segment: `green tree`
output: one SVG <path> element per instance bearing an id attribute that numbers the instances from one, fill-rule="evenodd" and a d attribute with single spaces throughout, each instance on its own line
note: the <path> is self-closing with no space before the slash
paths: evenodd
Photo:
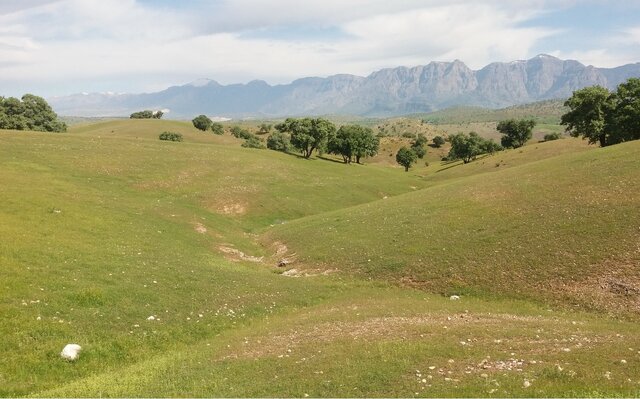
<path id="1" fill-rule="evenodd" d="M 329 138 L 326 150 L 330 153 L 342 156 L 345 163 L 351 163 L 354 158 L 358 164 L 362 157 L 373 156 L 377 154 L 379 147 L 379 138 L 373 135 L 373 131 L 369 128 L 358 125 L 345 125 L 339 128 L 337 133 Z"/>
<path id="2" fill-rule="evenodd" d="M 66 131 L 66 124 L 58 120 L 57 116 L 50 106 L 43 98 L 30 94 L 25 94 L 21 100 L 13 97 L 6 98 L 0 97 L 0 129 L 31 130 L 38 131 L 61 132 Z"/>
<path id="3" fill-rule="evenodd" d="M 640 139 L 640 78 L 631 78 L 619 85 L 614 95 L 614 105 L 612 118 L 613 131 L 610 138 L 611 144 L 627 141 Z"/>
<path id="4" fill-rule="evenodd" d="M 287 118 L 284 122 L 274 126 L 278 131 L 290 134 L 290 142 L 295 148 L 302 152 L 303 156 L 308 159 L 315 150 L 324 151 L 328 141 L 335 133 L 336 129 L 334 124 L 327 120 L 322 118 L 305 118 L 301 119 L 291 118 Z"/>
<path id="5" fill-rule="evenodd" d="M 611 132 L 611 118 L 614 107 L 614 98 L 611 94 L 608 89 L 600 86 L 594 86 L 576 90 L 573 94 L 564 104 L 570 110 L 561 117 L 561 124 L 566 126 L 566 130 L 571 136 L 576 137 L 582 136 L 583 138 L 588 140 L 590 144 L 599 143 L 601 147 L 608 145 Z"/>
<path id="6" fill-rule="evenodd" d="M 193 126 L 198 129 L 204 131 L 206 131 L 212 127 L 213 121 L 205 115 L 200 115 L 198 116 L 192 120 Z"/>
<path id="7" fill-rule="evenodd" d="M 396 162 L 405 168 L 405 172 L 409 172 L 408 171 L 412 164 L 416 162 L 418 158 L 415 152 L 411 149 L 403 145 L 398 151 L 396 155 Z"/>
<path id="8" fill-rule="evenodd" d="M 152 118 L 155 119 L 160 119 L 162 118 L 164 114 L 162 110 L 159 110 L 154 112 Z"/>
<path id="9" fill-rule="evenodd" d="M 277 151 L 287 152 L 290 150 L 291 146 L 289 138 L 287 134 L 277 131 L 269 135 L 267 139 L 267 148 Z"/>
<path id="10" fill-rule="evenodd" d="M 462 133 L 458 133 L 450 136 L 449 139 L 451 146 L 447 159 L 451 160 L 458 159 L 462 159 L 465 164 L 470 162 L 476 159 L 478 155 L 489 153 L 493 153 L 502 149 L 502 147 L 493 141 L 484 139 L 475 132 L 470 132 L 469 135 Z"/>
<path id="11" fill-rule="evenodd" d="M 439 148 L 443 146 L 444 145 L 446 141 L 445 140 L 442 136 L 435 136 L 432 141 L 435 148 Z"/>
<path id="12" fill-rule="evenodd" d="M 221 123 L 215 122 L 213 122 L 211 126 L 211 130 L 212 130 L 214 134 L 219 135 L 223 135 L 224 133 L 224 127 Z"/>
<path id="13" fill-rule="evenodd" d="M 149 110 L 145 110 L 143 111 L 135 112 L 130 115 L 130 119 L 149 119 L 153 118 L 154 114 L 153 111 Z"/>
<path id="14" fill-rule="evenodd" d="M 231 133 L 234 137 L 243 139 L 247 140 L 251 138 L 253 134 L 247 130 L 239 126 L 233 126 L 231 129 Z"/>
<path id="15" fill-rule="evenodd" d="M 529 119 L 518 120 L 512 119 L 500 121 L 497 126 L 497 130 L 504 135 L 501 140 L 502 146 L 508 148 L 518 148 L 523 146 L 532 136 L 532 130 L 536 124 L 535 120 Z"/>

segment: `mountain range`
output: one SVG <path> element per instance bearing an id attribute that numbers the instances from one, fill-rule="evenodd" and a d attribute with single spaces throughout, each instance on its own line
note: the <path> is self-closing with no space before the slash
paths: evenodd
<path id="1" fill-rule="evenodd" d="M 573 91 L 587 86 L 598 85 L 613 89 L 620 83 L 631 77 L 640 77 L 640 62 L 612 68 L 601 68 L 586 66 L 575 60 L 562 60 L 549 55 L 541 54 L 530 59 L 510 62 L 494 62 L 479 70 L 472 70 L 459 60 L 451 62 L 432 62 L 423 66 L 382 69 L 365 77 L 343 74 L 326 77 L 308 77 L 296 80 L 288 84 L 274 85 L 258 80 L 243 84 L 222 85 L 212 80 L 203 79 L 181 86 L 174 86 L 158 92 L 141 94 L 85 93 L 47 99 L 59 115 L 74 116 L 127 116 L 133 112 L 145 109 L 168 111 L 171 118 L 191 118 L 199 114 L 231 118 L 296 116 L 305 115 L 342 115 L 389 116 L 433 111 L 454 106 L 465 105 L 498 108 L 543 100 L 569 97 Z"/>

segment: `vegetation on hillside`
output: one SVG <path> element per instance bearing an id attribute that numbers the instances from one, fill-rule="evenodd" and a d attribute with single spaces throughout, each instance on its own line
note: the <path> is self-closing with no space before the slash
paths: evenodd
<path id="1" fill-rule="evenodd" d="M 130 119 L 161 119 L 164 115 L 163 111 L 159 110 L 155 111 L 149 110 L 145 110 L 143 111 L 135 112 L 130 115 Z"/>
<path id="2" fill-rule="evenodd" d="M 65 132 L 67 128 L 66 124 L 58 120 L 57 115 L 43 98 L 30 94 L 26 94 L 20 99 L 12 97 L 5 98 L 0 96 L 0 129 L 24 130 L 54 132 Z"/>
<path id="3" fill-rule="evenodd" d="M 608 89 L 598 86 L 588 87 L 574 92 L 571 98 L 566 101 L 564 105 L 571 110 L 562 116 L 561 124 L 566 126 L 566 131 L 575 137 L 582 137 L 588 140 L 590 144 L 599 143 L 601 147 L 628 141 L 640 139 L 640 78 L 631 78 L 627 82 L 620 84 L 615 92 L 611 93 Z"/>

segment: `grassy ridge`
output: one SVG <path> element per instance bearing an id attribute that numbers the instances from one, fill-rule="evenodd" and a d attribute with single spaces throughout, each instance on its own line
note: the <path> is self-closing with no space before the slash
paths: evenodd
<path id="1" fill-rule="evenodd" d="M 637 265 L 640 217 L 637 211 L 640 192 L 639 166 L 640 144 L 635 143 L 561 156 L 488 174 L 479 174 L 452 180 L 429 189 L 348 209 L 302 219 L 274 229 L 266 234 L 268 238 L 283 241 L 298 253 L 301 263 L 322 264 L 349 274 L 402 281 L 442 293 L 471 293 L 492 296 L 528 297 L 543 300 L 551 298 L 566 300 L 581 284 L 588 290 L 598 288 L 598 278 L 615 277 L 616 281 L 635 287 L 638 281 L 637 268 L 631 267 L 615 271 L 616 276 L 607 275 L 606 262 Z M 603 305 L 588 296 L 573 298 L 576 303 L 589 306 Z M 624 295 L 619 301 L 625 303 L 630 310 L 635 308 L 635 301 L 625 301 Z"/>

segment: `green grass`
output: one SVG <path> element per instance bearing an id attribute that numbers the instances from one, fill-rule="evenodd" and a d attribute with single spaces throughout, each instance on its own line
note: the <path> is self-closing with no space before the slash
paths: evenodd
<path id="1" fill-rule="evenodd" d="M 499 284 L 506 278 L 476 278 L 480 271 L 491 272 L 530 265 L 511 244 L 526 228 L 524 221 L 536 220 L 531 234 L 548 233 L 552 218 L 560 214 L 556 247 L 575 257 L 589 274 L 604 257 L 599 249 L 614 242 L 620 256 L 627 256 L 637 236 L 636 196 L 608 196 L 605 214 L 594 201 L 604 201 L 604 192 L 637 192 L 637 145 L 590 150 L 567 139 L 501 154 L 505 160 L 499 168 L 481 161 L 463 166 L 434 165 L 409 172 L 376 164 L 348 166 L 322 159 L 305 160 L 290 154 L 240 148 L 238 139 L 196 131 L 188 122 L 122 120 L 75 126 L 66 134 L 0 131 L 0 268 L 0 396 L 80 397 L 117 396 L 466 396 L 638 396 L 640 335 L 635 324 L 598 313 L 582 313 L 568 309 L 571 299 L 550 295 L 550 302 L 524 283 L 520 293 Z M 420 278 L 431 275 L 411 263 L 433 249 L 444 259 L 459 262 L 463 269 L 444 267 L 444 274 L 425 286 L 418 278 L 404 282 L 420 289 L 396 285 L 409 270 Z M 324 276 L 289 278 L 278 267 L 273 240 L 285 241 L 297 267 L 313 274 L 325 267 L 340 271 Z M 467 237 L 474 248 L 496 245 L 491 240 L 503 240 L 506 258 L 498 262 L 463 245 L 455 256 L 434 247 L 454 237 Z M 73 342 L 84 346 L 79 361 L 66 363 L 58 355 L 64 345 Z M 156 139 L 164 129 L 184 134 L 184 143 L 167 143 Z M 495 369 L 511 359 L 525 359 L 523 371 Z M 529 258 L 541 253 L 539 238 L 525 242 Z M 234 249 L 265 260 L 253 263 L 220 248 Z M 436 294 L 455 290 L 466 294 L 457 302 Z M 563 200 L 575 197 L 589 205 L 582 211 Z M 483 198 L 501 187 L 512 196 Z M 481 372 L 477 365 L 490 355 L 492 368 Z M 586 181 L 581 168 L 589 172 L 589 186 L 572 183 Z M 538 209 L 529 209 L 530 202 L 543 197 Z M 484 208 L 495 220 L 485 224 Z M 362 256 L 365 250 L 374 254 L 370 262 Z M 524 377 L 532 381 L 532 387 L 523 388 Z M 489 295 L 486 290 L 496 286 L 502 290 Z M 543 266 L 552 256 L 534 261 Z M 539 211 L 550 212 L 540 222 Z M 564 274 L 564 265 L 551 264 Z M 593 244 L 606 233 L 608 240 Z"/>
<path id="2" fill-rule="evenodd" d="M 583 293 L 577 288 L 596 289 L 598 278 L 613 277 L 606 268 L 607 263 L 637 265 L 640 217 L 636 208 L 640 200 L 639 163 L 640 143 L 635 143 L 564 155 L 488 173 L 471 173 L 466 177 L 456 177 L 465 166 L 451 169 L 449 180 L 443 180 L 431 188 L 377 202 L 306 218 L 273 229 L 266 234 L 269 239 L 283 241 L 297 252 L 302 263 L 323 264 L 349 274 L 387 280 L 408 281 L 427 290 L 449 294 L 464 292 L 486 296 L 525 297 L 540 300 L 561 300 L 585 306 L 602 306 L 588 293 Z M 617 279 L 637 284 L 637 269 L 617 267 L 613 273 Z M 497 167 L 476 162 L 475 166 L 466 170 L 477 172 Z M 627 301 L 627 308 L 634 309 L 634 302 Z M 556 143 L 547 143 L 539 147 L 550 148 Z"/>

